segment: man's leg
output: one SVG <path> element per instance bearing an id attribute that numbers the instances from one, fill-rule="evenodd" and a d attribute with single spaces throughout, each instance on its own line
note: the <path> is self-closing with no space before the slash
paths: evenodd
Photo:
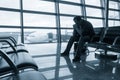
<path id="1" fill-rule="evenodd" d="M 61 55 L 62 56 L 68 56 L 71 48 L 73 44 L 74 40 L 74 36 L 71 36 L 70 40 L 68 42 L 67 46 L 65 50 Z"/>
<path id="2" fill-rule="evenodd" d="M 77 49 L 76 54 L 73 60 L 75 62 L 76 61 L 80 61 L 80 56 L 82 55 L 85 43 L 86 41 L 87 43 L 90 39 L 90 37 L 86 36 L 82 37 L 81 36 L 78 42 L 78 46 Z"/>

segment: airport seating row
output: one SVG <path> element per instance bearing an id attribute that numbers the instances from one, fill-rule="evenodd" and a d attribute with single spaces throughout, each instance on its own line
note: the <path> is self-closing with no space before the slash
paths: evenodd
<path id="1" fill-rule="evenodd" d="M 117 27 L 110 27 L 106 29 L 107 28 L 101 28 L 101 31 L 99 28 L 100 34 L 95 35 L 92 39 L 87 45 L 87 46 L 96 48 L 96 50 L 100 49 L 105 50 L 105 53 L 103 54 L 107 55 L 107 52 L 110 51 L 118 52 L 119 54 L 120 50 L 120 32 L 119 34 L 120 30 L 119 26 Z"/>
<path id="2" fill-rule="evenodd" d="M 105 29 L 107 28 L 95 28 L 95 31 L 96 35 L 94 36 L 93 37 L 89 43 L 88 41 L 85 45 L 85 48 L 87 49 L 84 49 L 88 51 L 86 51 L 89 55 L 90 52 L 88 48 L 86 47 L 92 47 L 96 48 L 95 53 L 97 51 L 101 52 L 99 53 L 102 54 L 103 57 L 108 56 L 109 56 L 115 60 L 117 59 L 117 56 L 115 55 L 109 55 L 107 54 L 109 50 L 110 51 L 118 52 L 119 54 L 120 50 L 120 28 L 118 27 L 108 27 L 110 28 Z M 75 45 L 79 44 L 76 42 L 75 42 L 74 46 L 74 50 L 76 50 L 76 46 Z M 103 53 L 104 51 L 104 55 Z"/>
<path id="3" fill-rule="evenodd" d="M 0 37 L 0 46 L 1 44 L 0 49 L 0 80 L 46 80 L 46 79 L 43 74 L 42 74 L 38 71 L 38 67 L 34 60 L 33 59 L 30 55 L 27 49 L 26 49 L 24 44 L 17 44 L 16 40 L 14 38 L 10 36 L 11 37 L 7 36 L 9 37 Z"/>

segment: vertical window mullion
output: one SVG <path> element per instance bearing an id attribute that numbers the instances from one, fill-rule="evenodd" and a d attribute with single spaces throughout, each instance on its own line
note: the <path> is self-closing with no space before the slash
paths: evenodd
<path id="1" fill-rule="evenodd" d="M 100 0 L 101 6 L 103 7 L 102 12 L 103 21 L 102 19 L 103 22 L 103 27 L 105 27 L 105 0 Z"/>
<path id="2" fill-rule="evenodd" d="M 21 27 L 21 42 L 24 43 L 24 35 L 23 22 L 23 2 L 24 1 L 20 0 L 20 17 L 21 25 L 20 23 Z"/>
<path id="3" fill-rule="evenodd" d="M 86 9 L 85 4 L 85 0 L 81 0 L 82 5 L 82 9 L 80 10 L 82 10 L 82 14 L 84 19 L 88 19 L 86 17 Z"/>
<path id="4" fill-rule="evenodd" d="M 60 26 L 60 17 L 59 4 L 59 0 L 55 0 L 55 8 L 56 16 L 56 20 L 57 32 L 57 39 L 58 43 L 61 43 L 61 33 L 60 29 L 61 31 Z"/>
<path id="5" fill-rule="evenodd" d="M 109 14 L 109 0 L 106 0 L 105 13 L 106 16 L 105 17 L 106 27 L 110 26 L 109 25 L 108 22 L 109 18 L 108 20 Z"/>
<path id="6" fill-rule="evenodd" d="M 120 10 L 120 2 L 118 0 L 118 9 Z M 120 11 L 119 12 L 119 21 L 120 19 Z"/>

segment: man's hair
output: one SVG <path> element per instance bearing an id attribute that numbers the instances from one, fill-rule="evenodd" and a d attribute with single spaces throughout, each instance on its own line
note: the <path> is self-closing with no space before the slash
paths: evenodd
<path id="1" fill-rule="evenodd" d="M 75 16 L 73 20 L 77 20 L 80 21 L 81 20 L 81 16 Z"/>

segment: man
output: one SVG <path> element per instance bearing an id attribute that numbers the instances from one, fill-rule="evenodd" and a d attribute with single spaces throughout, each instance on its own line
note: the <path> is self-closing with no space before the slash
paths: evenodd
<path id="1" fill-rule="evenodd" d="M 72 35 L 65 50 L 61 55 L 62 56 L 69 56 L 69 53 L 72 46 L 75 41 L 78 41 L 78 45 L 75 57 L 74 56 L 73 62 L 75 62 L 80 61 L 80 57 L 83 52 L 83 48 L 85 43 L 90 41 L 93 35 L 94 37 L 95 33 L 93 27 L 91 23 L 85 20 L 81 19 L 81 17 L 79 16 L 75 16 L 73 20 L 74 20 L 75 24 L 73 26 L 73 30 L 74 28 L 73 33 L 73 37 Z"/>

